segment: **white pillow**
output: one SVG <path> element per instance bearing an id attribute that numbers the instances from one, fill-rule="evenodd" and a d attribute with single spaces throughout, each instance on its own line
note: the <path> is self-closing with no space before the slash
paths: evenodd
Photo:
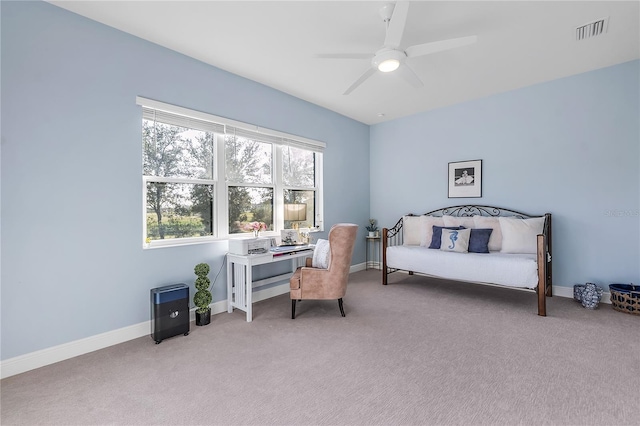
<path id="1" fill-rule="evenodd" d="M 442 217 L 425 216 L 421 216 L 423 229 L 421 231 L 421 237 L 420 246 L 424 246 L 428 247 L 431 243 L 433 235 L 433 226 L 445 227 Z"/>
<path id="2" fill-rule="evenodd" d="M 443 228 L 442 233 L 440 250 L 447 251 L 452 251 L 457 252 L 464 253 L 468 252 L 469 242 L 470 237 L 471 229 L 467 228 L 458 230 L 455 230 Z"/>
<path id="3" fill-rule="evenodd" d="M 328 269 L 330 261 L 330 245 L 328 240 L 322 239 L 318 239 L 315 246 L 312 259 L 312 267 L 317 268 Z"/>
<path id="4" fill-rule="evenodd" d="M 463 217 L 456 217 L 448 215 L 444 215 L 443 218 L 444 222 L 444 226 L 451 227 L 462 226 L 466 228 L 474 228 L 475 226 L 473 216 Z"/>
<path id="5" fill-rule="evenodd" d="M 403 245 L 421 245 L 421 240 L 422 226 L 423 216 L 403 216 Z"/>
<path id="6" fill-rule="evenodd" d="M 510 217 L 499 217 L 499 221 L 502 234 L 502 244 L 501 253 L 526 253 L 535 254 L 537 251 L 537 235 L 543 232 L 545 217 L 522 219 Z"/>
<path id="7" fill-rule="evenodd" d="M 498 217 L 487 217 L 477 215 L 473 216 L 475 228 L 485 229 L 489 228 L 493 229 L 488 243 L 488 247 L 489 251 L 500 251 L 502 247 L 502 234 L 500 224 Z"/>

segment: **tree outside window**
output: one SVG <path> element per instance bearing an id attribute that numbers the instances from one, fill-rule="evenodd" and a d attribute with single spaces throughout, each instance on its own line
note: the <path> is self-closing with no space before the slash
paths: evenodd
<path id="1" fill-rule="evenodd" d="M 225 170 L 227 181 L 229 185 L 228 190 L 229 234 L 253 232 L 249 224 L 253 222 L 264 222 L 267 230 L 273 230 L 273 201 L 274 197 L 272 181 L 273 146 L 271 144 L 225 134 Z"/>
<path id="2" fill-rule="evenodd" d="M 146 177 L 146 201 L 147 205 L 146 220 L 146 236 L 148 241 L 178 238 L 206 236 L 213 236 L 213 211 L 212 207 L 213 193 L 212 177 L 213 173 L 213 155 L 214 137 L 213 133 L 143 119 L 143 173 Z"/>
<path id="3" fill-rule="evenodd" d="M 323 143 L 278 132 L 188 109 L 138 97 L 137 101 L 142 107 L 143 179 L 144 210 L 143 215 L 143 237 L 146 241 L 145 247 L 195 243 L 216 238 L 253 232 L 257 221 L 266 232 L 278 231 L 284 228 L 317 226 L 322 224 L 322 155 Z M 292 220 L 292 210 L 297 211 L 296 220 Z"/>

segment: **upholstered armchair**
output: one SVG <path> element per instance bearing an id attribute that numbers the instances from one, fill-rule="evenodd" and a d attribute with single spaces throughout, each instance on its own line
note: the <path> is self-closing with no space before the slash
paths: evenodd
<path id="1" fill-rule="evenodd" d="M 333 225 L 330 231 L 328 238 L 330 249 L 330 259 L 327 269 L 316 268 L 312 267 L 312 259 L 307 258 L 305 267 L 298 268 L 290 280 L 290 297 L 292 301 L 292 319 L 295 318 L 296 301 L 308 299 L 313 300 L 338 300 L 339 308 L 342 316 L 345 316 L 342 299 L 345 294 L 358 225 L 347 223 Z"/>

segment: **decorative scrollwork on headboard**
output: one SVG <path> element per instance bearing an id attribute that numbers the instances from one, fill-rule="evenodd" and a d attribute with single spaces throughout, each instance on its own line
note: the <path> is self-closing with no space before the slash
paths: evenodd
<path id="1" fill-rule="evenodd" d="M 476 215 L 490 217 L 515 217 L 523 219 L 539 216 L 544 216 L 542 215 L 533 215 L 499 207 L 478 205 L 460 205 L 458 206 L 454 206 L 442 208 L 425 213 L 425 215 L 436 216 L 440 216 L 447 215 L 457 217 L 470 217 Z"/>
<path id="2" fill-rule="evenodd" d="M 525 219 L 544 216 L 544 214 L 540 215 L 533 215 L 509 209 L 494 206 L 474 205 L 460 205 L 441 208 L 423 214 L 438 217 L 445 215 L 457 217 L 470 217 L 476 215 L 488 217 L 512 217 Z M 403 234 L 400 232 L 403 226 L 403 218 L 401 218 L 393 227 L 388 229 L 386 234 L 387 238 L 394 239 L 391 245 L 402 244 Z M 420 216 L 416 214 L 408 214 L 404 216 Z"/>

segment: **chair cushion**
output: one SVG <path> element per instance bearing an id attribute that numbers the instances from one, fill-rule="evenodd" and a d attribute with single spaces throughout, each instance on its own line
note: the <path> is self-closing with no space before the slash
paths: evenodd
<path id="1" fill-rule="evenodd" d="M 317 268 L 328 269 L 330 261 L 330 245 L 328 240 L 322 239 L 318 239 L 315 246 L 312 259 L 312 267 Z"/>

